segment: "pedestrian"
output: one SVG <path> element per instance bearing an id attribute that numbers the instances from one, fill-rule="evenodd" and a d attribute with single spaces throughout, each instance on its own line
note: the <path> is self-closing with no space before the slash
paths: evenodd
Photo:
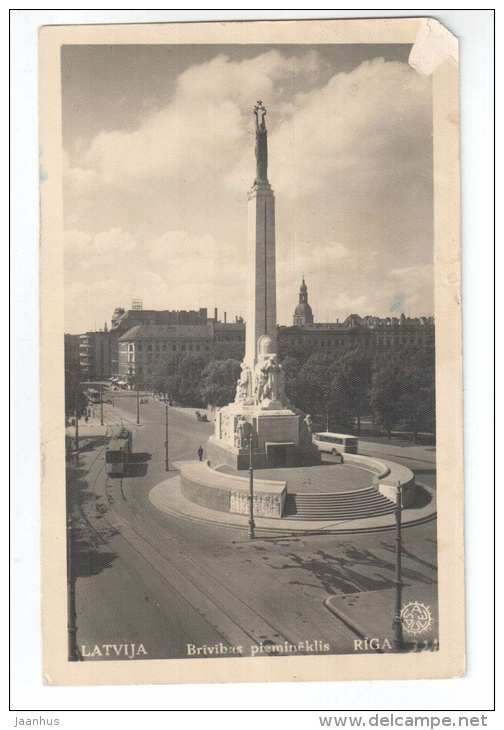
<path id="1" fill-rule="evenodd" d="M 198 456 L 200 463 L 203 459 L 203 456 L 204 452 L 203 447 L 200 445 L 197 451 Z"/>

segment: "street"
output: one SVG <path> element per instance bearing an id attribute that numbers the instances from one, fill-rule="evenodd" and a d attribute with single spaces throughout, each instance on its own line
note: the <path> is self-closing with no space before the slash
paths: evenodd
<path id="1" fill-rule="evenodd" d="M 136 427 L 136 397 L 115 397 L 114 406 L 105 405 L 105 423 L 122 423 L 133 431 L 134 472 L 123 479 L 106 476 L 104 459 L 106 439 L 93 448 L 81 452 L 78 472 L 72 476 L 74 522 L 76 526 L 76 567 L 77 643 L 88 659 L 94 647 L 110 644 L 144 645 L 137 659 L 192 657 L 190 646 L 203 647 L 218 645 L 243 647 L 241 653 L 248 656 L 251 646 L 308 643 L 299 653 L 314 651 L 324 643 L 330 646 L 330 653 L 352 653 L 355 633 L 326 608 L 324 600 L 333 595 L 352 595 L 394 588 L 394 540 L 392 532 L 290 537 L 260 534 L 251 542 L 245 531 L 172 517 L 157 510 L 147 498 L 153 485 L 176 475 L 176 471 L 165 472 L 165 405 L 153 400 L 141 405 L 141 425 Z M 436 603 L 436 521 L 403 530 L 403 581 L 409 586 L 417 586 Z M 169 411 L 169 461 L 194 459 L 200 444 L 204 446 L 214 424 L 198 422 L 193 415 L 171 407 Z M 417 473 L 419 482 L 435 486 L 435 451 L 368 443 L 363 444 L 362 453 L 386 455 L 409 466 Z M 92 659 L 115 659 L 96 652 Z M 393 600 L 390 602 L 390 623 L 392 627 Z"/>

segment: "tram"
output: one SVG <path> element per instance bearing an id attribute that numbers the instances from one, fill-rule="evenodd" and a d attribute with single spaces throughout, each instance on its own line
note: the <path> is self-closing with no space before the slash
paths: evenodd
<path id="1" fill-rule="evenodd" d="M 128 429 L 122 428 L 117 433 L 112 436 L 105 454 L 106 470 L 107 474 L 115 476 L 124 476 L 126 472 L 130 454 L 132 447 L 132 434 Z"/>

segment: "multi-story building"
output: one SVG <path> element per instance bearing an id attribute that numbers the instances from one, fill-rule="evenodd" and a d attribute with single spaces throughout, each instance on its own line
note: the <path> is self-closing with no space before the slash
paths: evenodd
<path id="1" fill-rule="evenodd" d="M 111 367 L 111 343 L 110 332 L 106 329 L 98 331 L 90 331 L 80 335 L 79 340 L 79 355 L 81 379 L 84 381 L 93 381 L 106 379 L 111 377 L 112 372 Z"/>
<path id="2" fill-rule="evenodd" d="M 299 294 L 299 302 L 294 311 L 293 319 L 294 325 L 290 327 L 279 327 L 279 342 L 280 352 L 299 350 L 303 352 L 310 351 L 321 351 L 336 356 L 348 349 L 358 346 L 365 351 L 378 356 L 385 356 L 410 347 L 415 347 L 423 351 L 434 352 L 434 317 L 409 318 L 402 314 L 398 317 L 389 317 L 381 318 L 369 315 L 362 317 L 357 314 L 351 314 L 342 322 L 319 323 L 314 322 L 313 313 L 308 301 L 308 289 L 303 276 Z"/>
<path id="3" fill-rule="evenodd" d="M 164 311 L 116 308 L 113 313 L 110 331 L 88 332 L 80 336 L 80 366 L 83 379 L 91 380 L 118 375 L 131 383 L 155 372 L 158 364 L 182 353 L 202 356 L 206 359 L 232 357 L 239 360 L 243 359 L 245 344 L 245 322 L 238 316 L 234 322 L 227 322 L 226 312 L 221 322 L 216 308 L 212 318 L 208 318 L 208 311 L 205 307 L 198 310 Z M 323 352 L 335 357 L 356 346 L 374 356 L 383 357 L 410 347 L 430 352 L 434 350 L 434 317 L 409 318 L 402 314 L 398 317 L 384 317 L 350 315 L 342 322 L 315 322 L 312 309 L 308 300 L 308 288 L 303 276 L 299 292 L 299 301 L 294 310 L 292 326 L 278 326 L 278 339 L 280 354 L 299 351 L 300 353 Z M 70 352 L 70 342 L 65 335 L 65 352 Z"/>
<path id="4" fill-rule="evenodd" d="M 119 360 L 119 341 L 120 337 L 134 327 L 140 325 L 193 325 L 197 326 L 206 325 L 208 320 L 207 309 L 203 308 L 196 310 L 165 310 L 159 311 L 155 310 L 133 309 L 127 310 L 118 306 L 112 316 L 110 333 L 111 345 L 111 367 L 112 375 L 120 375 Z"/>
<path id="5" fill-rule="evenodd" d="M 179 354 L 189 354 L 198 355 L 210 360 L 212 356 L 213 342 L 211 330 L 208 325 L 159 325 L 141 324 L 133 327 L 119 337 L 119 375 L 127 382 L 135 382 L 153 374 L 162 364 L 174 360 Z"/>
<path id="6" fill-rule="evenodd" d="M 64 365 L 66 371 L 78 369 L 80 364 L 80 335 L 64 334 Z"/>

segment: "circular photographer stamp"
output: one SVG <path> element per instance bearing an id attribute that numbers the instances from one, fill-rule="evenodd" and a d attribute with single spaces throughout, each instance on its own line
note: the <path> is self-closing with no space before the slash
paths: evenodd
<path id="1" fill-rule="evenodd" d="M 432 615 L 430 607 L 423 603 L 418 601 L 413 601 L 403 605 L 401 612 L 401 617 L 403 628 L 406 632 L 414 636 L 425 634 L 432 626 Z"/>

